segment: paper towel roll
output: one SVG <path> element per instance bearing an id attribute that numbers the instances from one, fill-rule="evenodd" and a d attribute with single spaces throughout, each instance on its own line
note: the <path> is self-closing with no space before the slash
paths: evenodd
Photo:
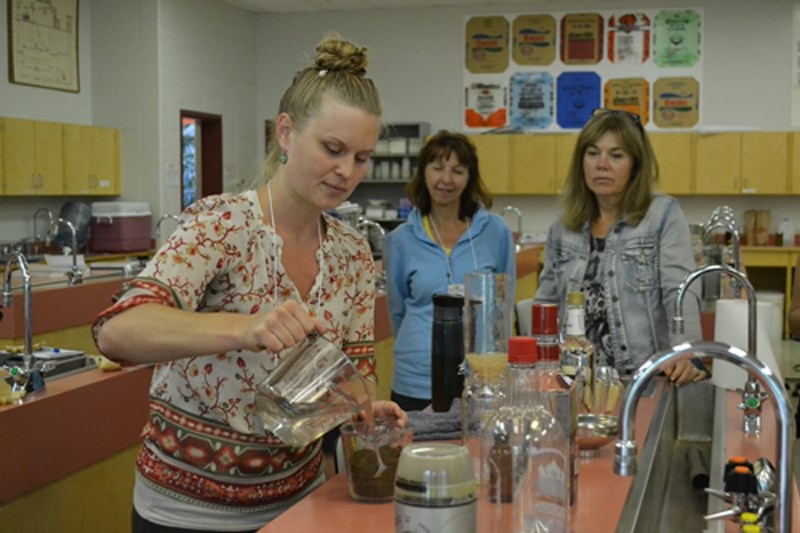
<path id="1" fill-rule="evenodd" d="M 784 293 L 777 291 L 756 291 L 756 297 L 759 302 L 764 301 L 772 304 L 770 326 L 767 331 L 774 351 L 777 351 L 778 344 L 783 338 L 783 329 L 784 321 L 783 317 L 784 301 Z"/>
<path id="2" fill-rule="evenodd" d="M 741 349 L 747 352 L 749 346 L 748 331 L 748 302 L 744 300 L 719 299 L 716 304 L 714 341 L 723 342 Z M 772 318 L 772 304 L 768 302 L 757 302 L 756 353 L 759 360 L 771 369 L 778 378 L 783 381 L 768 335 Z M 712 382 L 718 386 L 733 390 L 742 387 L 746 380 L 747 374 L 744 370 L 733 364 L 719 360 L 714 360 Z"/>

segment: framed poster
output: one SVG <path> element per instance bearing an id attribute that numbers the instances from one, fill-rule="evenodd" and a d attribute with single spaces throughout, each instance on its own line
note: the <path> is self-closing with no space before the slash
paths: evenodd
<path id="1" fill-rule="evenodd" d="M 80 92 L 78 56 L 78 0 L 8 0 L 9 80 L 13 83 L 72 92 Z"/>

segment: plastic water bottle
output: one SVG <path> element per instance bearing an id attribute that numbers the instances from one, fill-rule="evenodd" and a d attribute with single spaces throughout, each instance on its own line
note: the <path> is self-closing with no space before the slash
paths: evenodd
<path id="1" fill-rule="evenodd" d="M 794 228 L 792 222 L 788 218 L 784 218 L 777 228 L 777 232 L 782 238 L 782 246 L 786 247 L 790 247 L 794 246 L 795 238 L 795 233 Z"/>

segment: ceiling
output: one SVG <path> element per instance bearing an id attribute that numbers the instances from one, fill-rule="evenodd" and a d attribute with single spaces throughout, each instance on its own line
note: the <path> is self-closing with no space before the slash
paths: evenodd
<path id="1" fill-rule="evenodd" d="M 482 6 L 504 4 L 525 4 L 542 3 L 549 0 L 221 0 L 225 2 L 256 13 L 286 13 L 375 9 L 397 8 L 471 6 Z"/>

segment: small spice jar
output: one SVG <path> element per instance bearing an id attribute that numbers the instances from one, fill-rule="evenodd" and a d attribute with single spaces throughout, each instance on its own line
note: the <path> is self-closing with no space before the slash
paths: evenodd
<path id="1" fill-rule="evenodd" d="M 395 478 L 398 463 L 403 447 L 412 442 L 413 432 L 410 426 L 400 428 L 396 426 L 394 419 L 376 419 L 373 430 L 366 421 L 350 422 L 344 424 L 340 429 L 346 469 L 348 477 L 350 494 L 356 501 L 371 503 L 381 503 L 393 501 Z"/>

